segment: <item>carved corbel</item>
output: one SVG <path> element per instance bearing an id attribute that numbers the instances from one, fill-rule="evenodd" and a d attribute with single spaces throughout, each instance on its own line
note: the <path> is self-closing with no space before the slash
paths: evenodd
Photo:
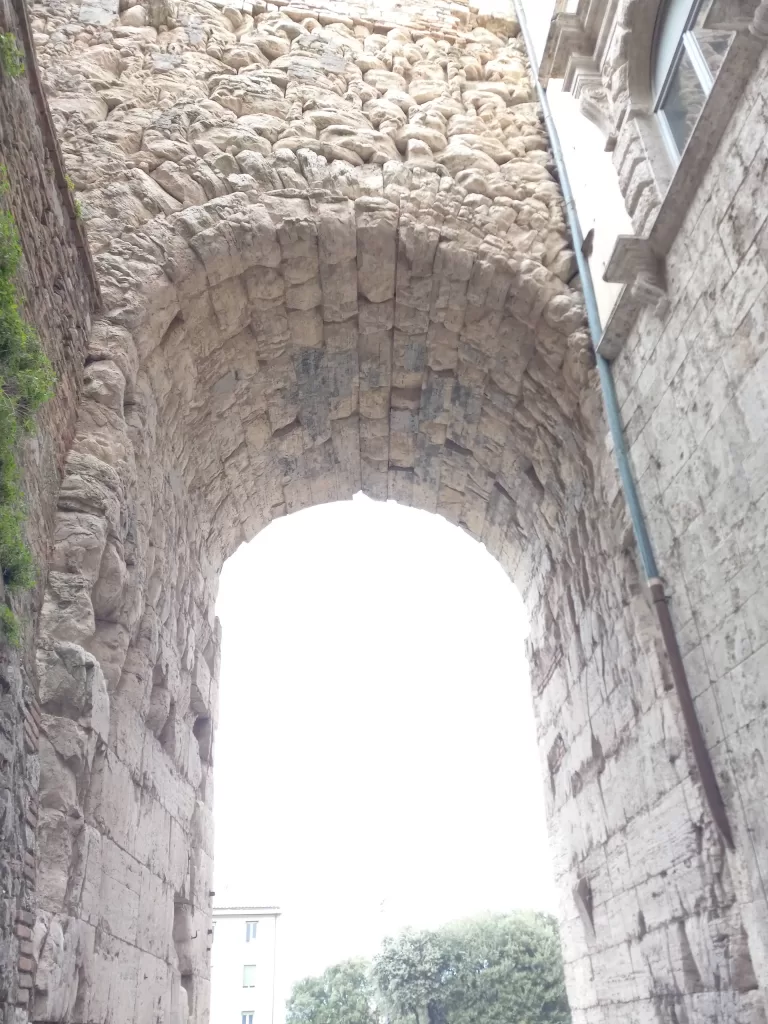
<path id="1" fill-rule="evenodd" d="M 602 131 L 606 138 L 605 150 L 611 152 L 616 148 L 617 136 L 614 126 L 614 120 L 612 116 L 610 101 L 605 88 L 601 85 L 582 88 L 579 95 L 579 109 L 582 114 Z"/>
<path id="2" fill-rule="evenodd" d="M 627 285 L 633 298 L 641 304 L 652 307 L 658 316 L 662 316 L 667 312 L 669 302 L 666 290 L 664 264 L 653 250 L 648 239 L 625 235 L 619 235 L 605 270 L 604 278 L 607 282 Z"/>
<path id="3" fill-rule="evenodd" d="M 613 130 L 613 119 L 611 103 L 599 69 L 593 57 L 589 57 L 582 54 L 572 54 L 568 61 L 563 81 L 564 89 L 572 94 L 577 101 L 582 114 L 599 128 L 606 137 L 606 149 L 610 151 L 615 147 L 616 139 Z"/>

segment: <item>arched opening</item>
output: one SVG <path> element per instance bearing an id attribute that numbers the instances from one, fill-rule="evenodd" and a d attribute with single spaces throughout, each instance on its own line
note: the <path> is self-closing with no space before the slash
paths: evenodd
<path id="1" fill-rule="evenodd" d="M 113 244 L 136 275 L 116 280 L 107 301 L 112 316 L 95 325 L 78 432 L 59 502 L 57 543 L 42 616 L 41 665 L 57 692 L 68 658 L 88 681 L 75 731 L 84 748 L 77 770 L 68 757 L 71 720 L 59 715 L 48 731 L 41 791 L 42 901 L 73 919 L 66 931 L 98 944 L 86 911 L 68 897 L 75 866 L 94 864 L 83 844 L 93 843 L 123 864 L 125 855 L 140 862 L 138 890 L 128 891 L 119 869 L 118 891 L 131 907 L 124 934 L 150 946 L 147 970 L 174 961 L 179 982 L 167 995 L 180 1012 L 195 1014 L 207 997 L 206 936 L 212 877 L 210 722 L 215 722 L 220 634 L 214 614 L 218 569 L 228 554 L 276 515 L 364 491 L 438 512 L 473 533 L 522 584 L 538 639 L 533 676 L 551 682 L 562 659 L 560 629 L 546 584 L 564 537 L 579 564 L 578 533 L 590 470 L 575 422 L 589 367 L 578 299 L 550 270 L 500 242 L 496 252 L 473 230 L 464 233 L 450 206 L 436 205 L 439 176 L 414 173 L 415 188 L 395 203 L 382 198 L 261 194 L 254 203 L 242 191 L 158 223 L 169 258 L 153 270 L 146 260 L 149 237 L 132 234 Z M 100 1016 L 115 996 L 93 989 L 91 1014 Z M 109 941 L 128 941 L 110 930 L 106 948 L 82 956 L 110 960 Z M 49 990 L 43 982 L 39 1012 L 50 1012 Z M 59 711 L 54 694 L 43 694 L 45 711 Z M 100 875 L 98 902 L 110 869 L 102 865 Z M 553 373 L 559 381 L 555 398 L 547 382 Z M 48 931 L 40 948 L 55 948 Z"/>
<path id="2" fill-rule="evenodd" d="M 321 506 L 275 522 L 226 563 L 216 604 L 223 631 L 220 705 L 215 758 L 215 907 L 280 907 L 275 1021 L 294 982 L 351 956 L 373 956 L 383 937 L 408 925 L 424 929 L 484 911 L 556 910 L 524 642 L 527 626 L 521 599 L 497 562 L 475 541 L 437 516 L 358 495 L 352 502 Z M 230 940 L 228 921 L 224 949 L 212 948 L 212 1019 L 237 1019 L 244 1008 L 240 961 L 252 959 L 250 947 Z"/>

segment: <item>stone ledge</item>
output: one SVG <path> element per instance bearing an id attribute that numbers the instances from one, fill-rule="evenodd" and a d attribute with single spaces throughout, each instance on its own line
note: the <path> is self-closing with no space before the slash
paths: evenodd
<path id="1" fill-rule="evenodd" d="M 668 303 L 665 286 L 665 270 L 664 263 L 655 252 L 649 239 L 628 235 L 620 235 L 617 240 L 603 276 L 604 280 L 610 283 L 620 283 L 625 285 L 605 327 L 598 349 L 605 358 L 612 359 L 618 355 L 641 309 L 648 304 L 654 306 L 659 313 L 663 313 Z"/>

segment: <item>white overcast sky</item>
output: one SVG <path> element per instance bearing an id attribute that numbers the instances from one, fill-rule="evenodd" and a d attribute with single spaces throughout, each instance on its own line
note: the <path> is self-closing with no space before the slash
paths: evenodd
<path id="1" fill-rule="evenodd" d="M 278 944 L 278 1014 L 293 981 L 349 956 L 373 954 L 382 937 L 408 925 L 426 927 L 485 910 L 555 907 L 528 677 L 523 648 L 526 620 L 520 596 L 496 561 L 460 529 L 429 513 L 358 496 L 354 501 L 321 506 L 276 521 L 228 561 L 223 572 L 217 608 L 223 627 L 220 721 L 215 748 L 216 904 L 279 904 L 283 910 Z"/>

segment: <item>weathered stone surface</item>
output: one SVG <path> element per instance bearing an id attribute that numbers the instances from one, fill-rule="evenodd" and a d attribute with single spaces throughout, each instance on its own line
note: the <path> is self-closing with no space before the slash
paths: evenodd
<path id="1" fill-rule="evenodd" d="M 12 2 L 3 7 L 2 33 L 12 33 L 24 55 L 26 74 L 13 79 L 3 72 L 0 87 L 0 160 L 4 181 L 2 209 L 12 214 L 22 242 L 24 256 L 15 279 L 23 316 L 34 324 L 54 366 L 58 381 L 56 395 L 38 413 L 36 434 L 22 445 L 19 455 L 28 512 L 26 530 L 28 543 L 43 576 L 50 553 L 57 495 L 64 459 L 74 433 L 81 378 L 95 290 L 84 251 L 84 237 L 77 220 L 35 72 L 34 59 L 21 5 Z M 0 636 L 0 1021 L 11 1024 L 24 1018 L 31 982 L 28 930 L 35 911 L 35 831 L 40 761 L 38 753 L 39 709 L 36 698 L 34 636 L 42 589 L 27 593 L 6 594 L 0 565 L 0 601 L 11 604 L 23 629 L 22 649 L 11 650 Z"/>
<path id="2" fill-rule="evenodd" d="M 41 717 L 39 902 L 34 944 L 33 1019 L 81 1024 L 206 1020 L 211 867 L 212 740 L 217 714 L 219 628 L 213 612 L 218 571 L 229 553 L 278 515 L 359 491 L 436 511 L 483 541 L 519 585 L 531 617 L 531 671 L 555 862 L 570 996 L 577 1022 L 705 1019 L 760 1023 L 754 952 L 743 940 L 762 928 L 756 900 L 745 901 L 740 861 L 727 858 L 705 812 L 649 609 L 641 590 L 604 433 L 562 205 L 514 19 L 445 4 L 374 9 L 330 2 L 320 10 L 221 7 L 204 0 L 126 5 L 121 15 L 65 2 L 34 8 L 39 53 L 68 169 L 77 188 L 104 295 L 104 313 L 92 329 L 77 422 L 60 490 L 39 640 Z M 739 665 L 739 701 L 729 703 L 730 734 L 754 728 L 761 667 L 759 644 Z M 727 287 L 713 317 L 735 330 L 748 288 L 739 278 Z M 764 392 L 755 376 L 739 398 L 757 438 Z M 742 555 L 722 538 L 717 579 L 735 580 Z M 704 617 L 712 575 L 695 563 L 696 601 Z M 741 781 L 756 807 L 764 797 L 757 768 Z M 652 437 L 678 449 L 688 435 L 678 428 Z M 758 256 L 745 261 L 744 279 L 762 281 Z M 753 573 L 738 592 L 748 602 L 760 592 Z M 725 486 L 731 478 L 714 464 L 705 470 Z M 744 247 L 744 229 L 733 227 L 732 248 Z M 689 481 L 685 505 L 696 504 L 696 482 Z M 724 400 L 714 381 L 712 409 Z"/>
<path id="3" fill-rule="evenodd" d="M 43 614 L 40 654 L 46 733 L 41 797 L 50 816 L 41 857 L 48 865 L 40 914 L 67 914 L 155 958 L 159 1001 L 184 978 L 190 1018 L 203 1019 L 207 966 L 204 939 L 209 908 L 211 734 L 215 722 L 218 636 L 212 617 L 217 568 L 233 546 L 284 512 L 365 490 L 439 511 L 484 537 L 500 556 L 505 534 L 535 520 L 534 505 L 516 514 L 496 496 L 517 490 L 500 462 L 500 448 L 524 420 L 532 455 L 539 430 L 584 431 L 551 403 L 524 369 L 546 315 L 555 365 L 585 345 L 579 296 L 565 285 L 554 261 L 568 245 L 559 193 L 539 191 L 550 175 L 538 161 L 525 161 L 524 138 L 537 155 L 547 148 L 541 123 L 511 97 L 524 78 L 525 60 L 516 29 L 508 39 L 441 10 L 407 11 L 408 28 L 356 35 L 332 11 L 302 28 L 277 11 L 250 17 L 202 3 L 157 22 L 150 8 L 130 5 L 105 34 L 89 28 L 55 41 L 77 8 L 39 8 L 42 62 L 68 167 L 78 189 L 109 312 L 94 330 L 76 439 L 68 457 Z M 55 917 L 38 975 L 36 1013 L 72 1020 L 71 992 L 96 1021 L 110 1012 L 96 974 L 113 971 L 99 944 L 62 946 Z M 514 158 L 506 220 L 471 200 L 458 173 L 494 174 Z M 111 874 L 94 856 L 88 888 L 64 902 L 65 875 L 78 873 L 84 835 L 111 844 L 127 861 Z M 142 878 L 137 897 L 116 897 L 97 919 L 85 893 L 112 893 L 131 864 Z M 528 357 L 501 354 L 494 334 L 505 315 L 519 326 L 507 335 Z M 452 355 L 428 358 L 428 337 L 449 345 Z M 551 500 L 568 521 L 566 492 L 556 483 Z M 66 828 L 62 813 L 82 816 L 81 832 Z M 542 480 L 566 479 L 569 473 L 540 470 Z M 460 62 L 462 51 L 473 56 L 469 75 Z M 171 834 L 173 849 L 156 840 Z"/>
<path id="4" fill-rule="evenodd" d="M 697 1000 L 689 992 L 710 988 L 708 957 L 694 941 L 701 928 L 684 925 L 700 978 L 678 979 L 673 1013 L 710 1020 L 729 1015 L 764 1021 L 768 984 L 768 902 L 764 882 L 768 851 L 763 809 L 768 788 L 763 751 L 768 743 L 764 668 L 768 626 L 765 595 L 766 419 L 768 366 L 765 361 L 767 292 L 765 150 L 768 56 L 754 35 L 764 6 L 750 0 L 734 5 L 716 0 L 709 9 L 701 46 L 717 43 L 722 61 L 705 106 L 675 171 L 663 142 L 660 121 L 651 111 L 646 72 L 651 66 L 657 7 L 637 0 L 617 5 L 578 3 L 563 35 L 555 28 L 546 61 L 555 63 L 558 78 L 570 59 L 580 69 L 567 82 L 586 116 L 601 128 L 612 153 L 616 179 L 637 236 L 626 240 L 636 253 L 610 280 L 626 283 L 606 329 L 604 351 L 614 353 L 614 370 L 630 451 L 659 566 L 672 595 L 670 602 L 706 743 L 710 749 L 737 846 L 727 859 L 740 920 L 722 926 L 734 952 L 728 982 L 738 993 L 726 1002 Z M 641 909 L 648 920 L 648 887 L 643 887 Z M 646 117 L 627 116 L 631 107 L 648 109 Z M 621 239 L 612 262 L 621 267 Z"/>

